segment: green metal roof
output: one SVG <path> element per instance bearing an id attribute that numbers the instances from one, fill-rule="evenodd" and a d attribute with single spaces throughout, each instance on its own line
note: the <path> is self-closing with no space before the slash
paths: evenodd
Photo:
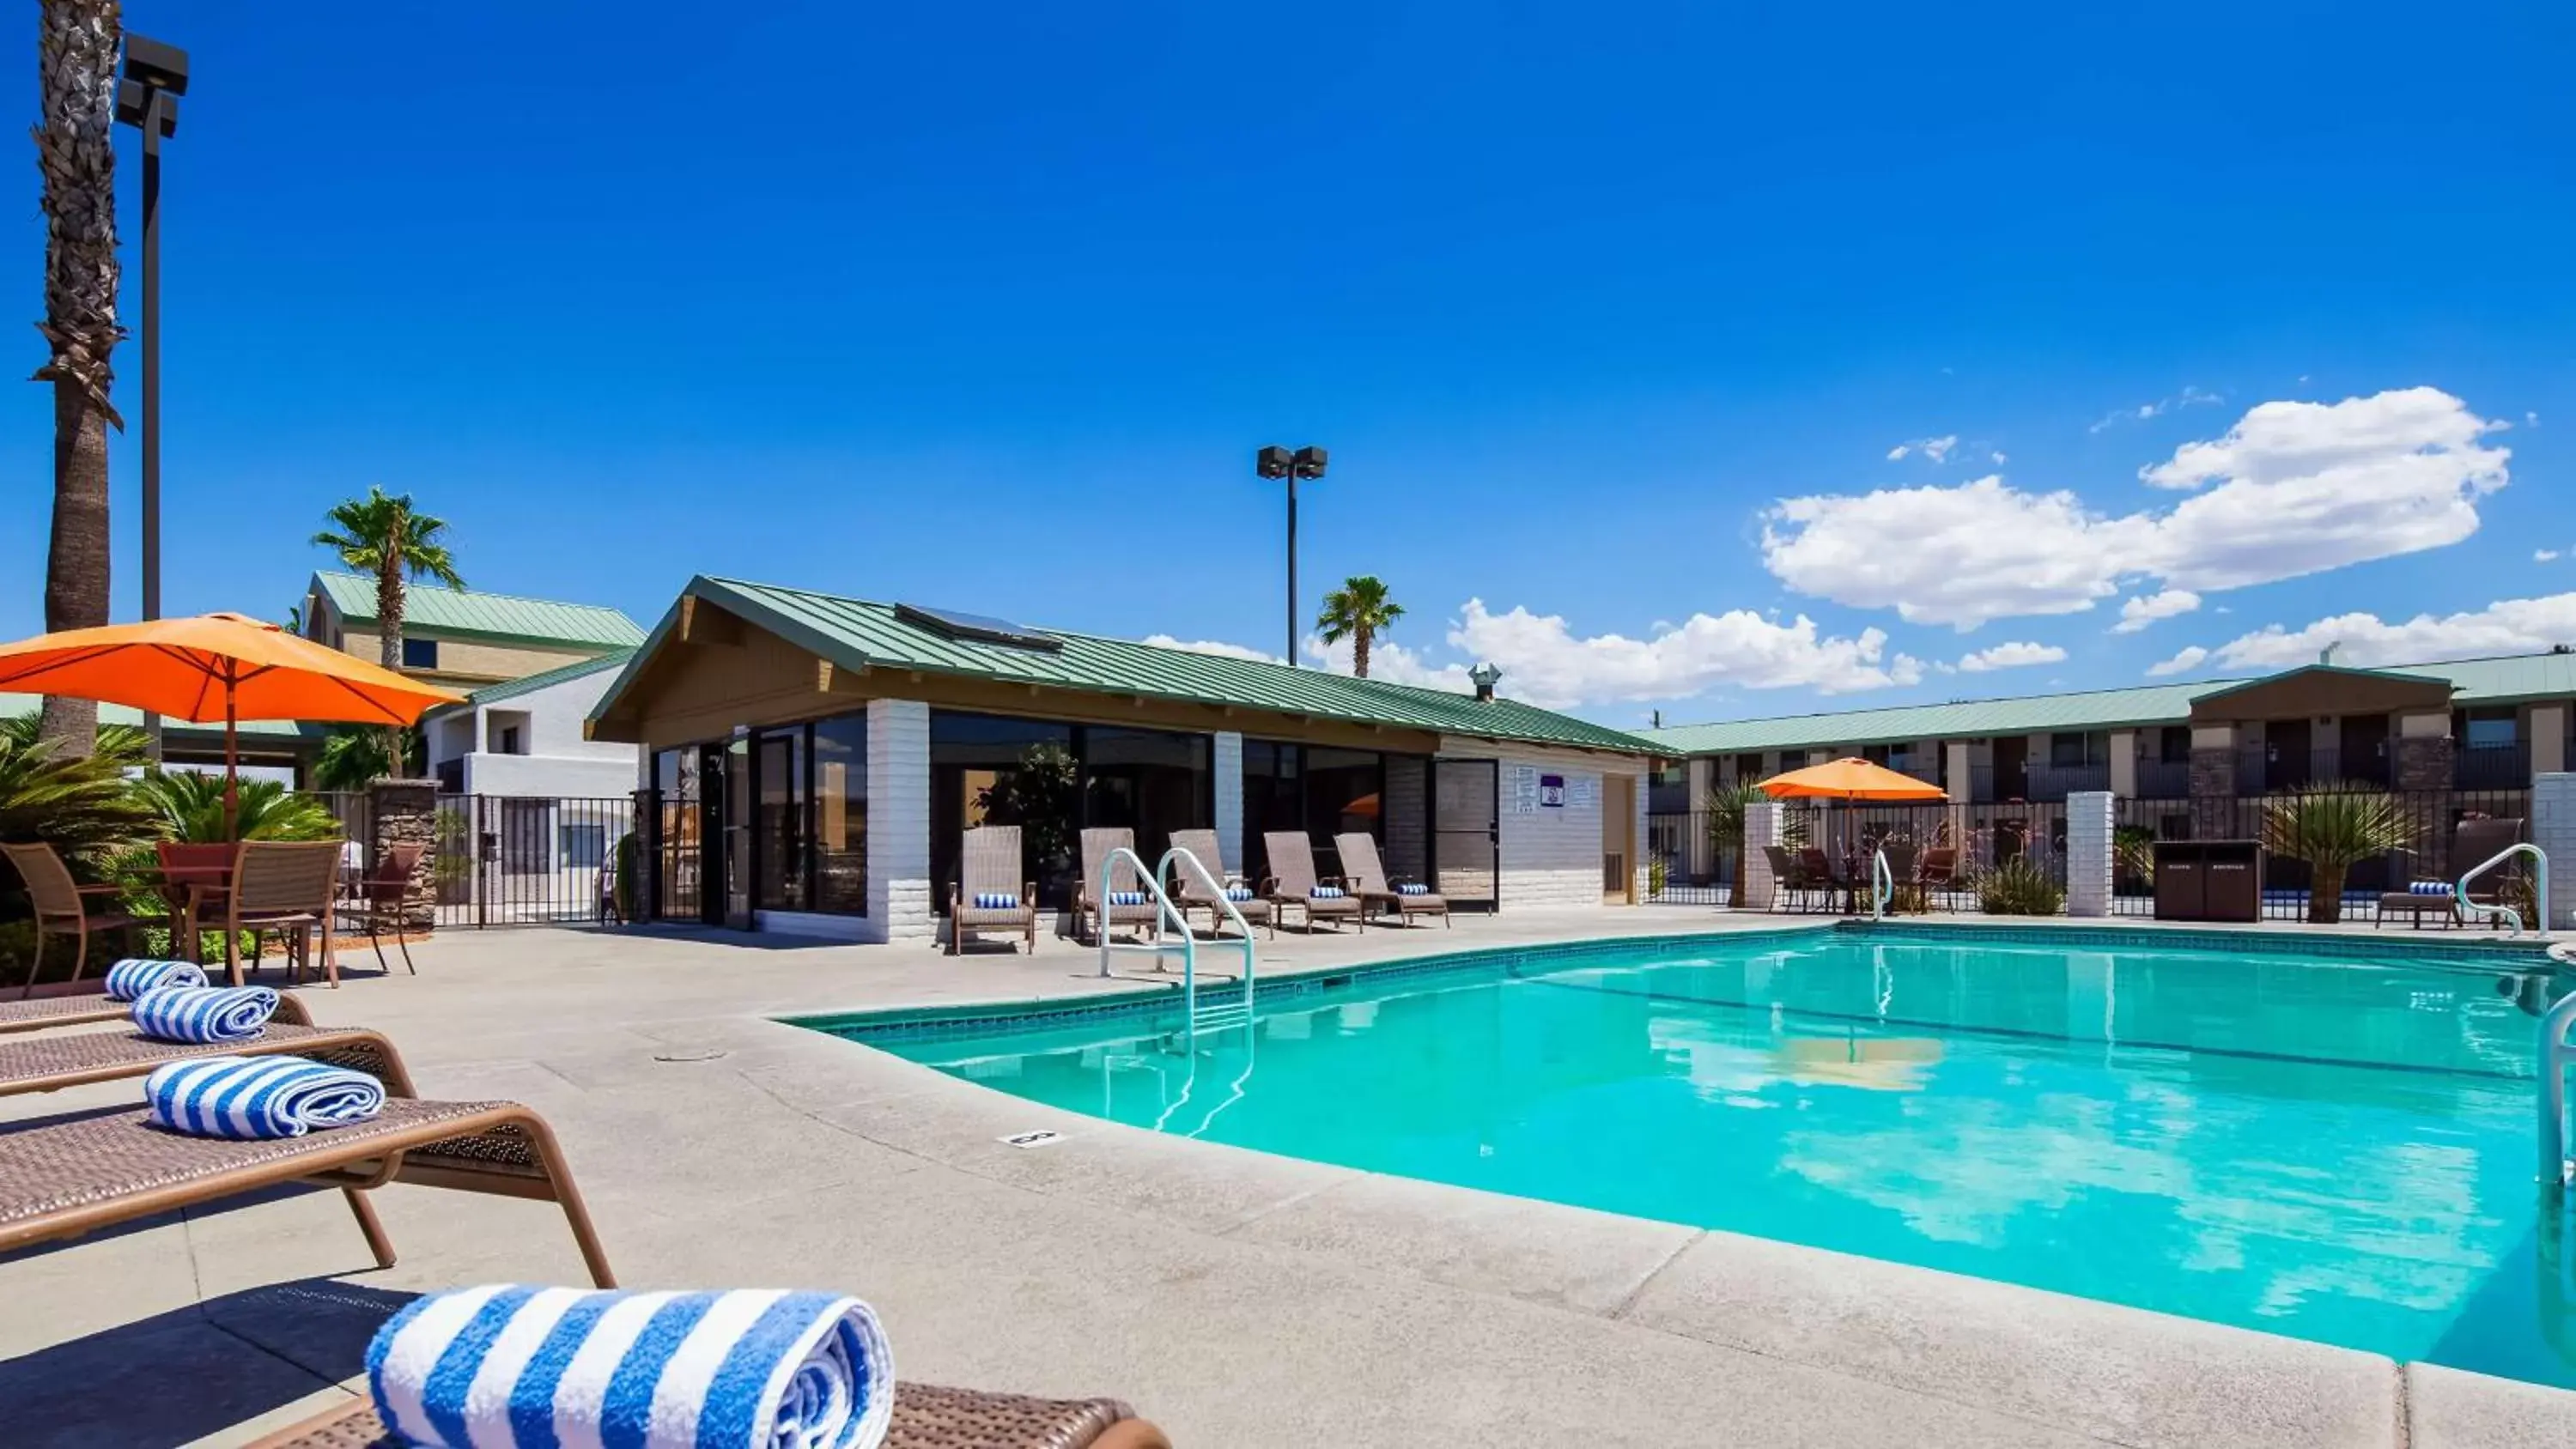
<path id="1" fill-rule="evenodd" d="M 424 719 L 506 700 L 577 679 L 611 670 L 622 670 L 637 653 L 637 648 L 628 647 L 531 675 L 470 691 L 463 702 L 438 706 L 424 714 Z"/>
<path id="2" fill-rule="evenodd" d="M 1966 701 L 1669 727 L 1641 733 L 1667 748 L 1689 754 L 1717 754 L 1789 748 L 1848 745 L 2184 722 L 2195 699 L 2259 683 L 2257 678 L 2233 678 L 2074 693 Z M 2448 679 L 2455 686 L 2454 703 L 2464 705 L 2576 694 L 2576 655 L 2548 653 L 2347 671 L 2357 673 Z"/>
<path id="3" fill-rule="evenodd" d="M 293 721 L 241 721 L 236 727 L 240 738 L 268 744 L 288 743 L 307 738 L 318 739 L 324 734 L 322 727 Z M 164 735 L 221 742 L 224 731 L 222 723 L 200 723 L 164 717 Z M 0 717 L 37 714 L 41 707 L 41 695 L 0 692 Z M 141 726 L 143 711 L 102 701 L 97 708 L 100 723 Z"/>
<path id="4" fill-rule="evenodd" d="M 640 644 L 646 632 L 631 619 L 615 609 L 413 583 L 405 592 L 405 625 L 426 631 L 534 643 L 624 647 Z M 371 577 L 341 572 L 316 572 L 312 582 L 351 627 L 376 624 L 376 581 Z"/>
<path id="5" fill-rule="evenodd" d="M 1470 695 L 1057 630 L 1035 630 L 1061 642 L 1054 651 L 954 638 L 898 617 L 895 606 L 780 586 L 700 576 L 685 590 L 843 667 L 890 668 L 1003 680 L 1082 691 L 1183 700 L 1497 739 L 1639 754 L 1665 754 L 1664 748 L 1638 736 L 1507 699 L 1480 702 Z M 592 713 L 595 719 L 609 711 L 678 619 L 676 604 Z"/>

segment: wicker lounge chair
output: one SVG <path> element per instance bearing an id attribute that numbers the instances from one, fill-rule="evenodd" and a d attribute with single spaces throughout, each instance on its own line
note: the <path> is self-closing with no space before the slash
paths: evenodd
<path id="1" fill-rule="evenodd" d="M 145 1075 L 167 1062 L 202 1056 L 289 1053 L 369 1073 L 383 1081 L 394 1096 L 416 1095 L 406 1069 L 391 1042 L 373 1029 L 272 1022 L 259 1037 L 244 1041 L 208 1044 L 176 1043 L 152 1039 L 133 1031 L 24 1035 L 0 1041 L 0 1096 L 51 1091 L 97 1082 Z"/>
<path id="2" fill-rule="evenodd" d="M 1323 886 L 1340 887 L 1340 879 L 1319 880 L 1315 872 L 1309 837 L 1302 831 L 1265 832 L 1264 839 L 1271 877 L 1264 896 L 1279 911 L 1292 904 L 1302 907 L 1304 914 L 1303 929 L 1310 933 L 1319 918 L 1354 920 L 1364 934 L 1366 924 L 1362 901 L 1351 895 L 1319 898 L 1314 893 Z"/>
<path id="3" fill-rule="evenodd" d="M 2457 824 L 2447 862 L 2454 876 L 2484 862 L 2524 838 L 2524 819 L 2516 817 L 2466 820 Z M 2373 927 L 2397 914 L 2408 915 L 2412 926 L 2420 928 L 2427 913 L 2440 914 L 2454 929 L 2464 923 L 2452 891 L 2436 895 L 2391 891 L 2380 896 Z M 2501 905 L 2512 871 L 2501 869 L 2470 882 L 2467 895 L 2474 904 Z"/>
<path id="4" fill-rule="evenodd" d="M 0 1034 L 36 1031 L 54 1027 L 123 1020 L 131 1016 L 131 1004 L 91 992 L 0 1002 Z M 272 1024 L 311 1025 L 309 1013 L 301 1001 L 292 995 L 281 996 Z"/>
<path id="5" fill-rule="evenodd" d="M 188 1136 L 154 1127 L 143 1110 L 0 1123 L 0 1252 L 71 1238 L 153 1215 L 299 1182 L 341 1188 L 379 1268 L 391 1268 L 397 1257 L 364 1192 L 392 1181 L 556 1202 L 562 1208 L 595 1284 L 615 1286 L 605 1255 L 551 1131 L 535 1111 L 515 1103 L 429 1101 L 389 1096 L 378 1118 L 295 1138 L 241 1141 Z"/>
<path id="6" fill-rule="evenodd" d="M 25 884 L 34 909 L 35 936 L 28 975 L 19 994 L 22 1000 L 30 995 L 42 966 L 48 936 L 69 932 L 76 946 L 71 980 L 78 980 L 86 965 L 90 936 L 96 932 L 114 930 L 130 935 L 140 919 L 116 909 L 94 910 L 86 897 L 98 896 L 113 908 L 124 887 L 108 884 L 83 886 L 77 883 L 56 851 L 45 843 L 0 845 L 0 854 L 5 854 Z"/>
<path id="7" fill-rule="evenodd" d="M 291 980 L 299 980 L 308 956 L 310 935 L 320 934 L 324 973 L 332 988 L 340 985 L 329 931 L 334 915 L 337 876 L 343 849 L 341 841 L 253 841 L 243 842 L 234 867 L 224 909 L 225 956 L 231 982 L 240 985 L 244 976 L 238 940 L 244 931 L 253 935 L 253 968 L 257 966 L 259 937 L 274 930 L 285 942 Z"/>
<path id="8" fill-rule="evenodd" d="M 1073 914 L 1076 936 L 1096 942 L 1104 921 L 1109 929 L 1121 926 L 1153 927 L 1159 924 L 1160 910 L 1149 897 L 1127 904 L 1105 903 L 1097 898 L 1102 875 L 1116 850 L 1134 851 L 1134 832 L 1128 828 L 1096 827 L 1080 831 L 1081 878 L 1076 885 Z M 1116 864 L 1110 886 L 1112 893 L 1146 896 L 1139 871 L 1124 859 Z"/>
<path id="9" fill-rule="evenodd" d="M 1021 829 L 1017 826 L 983 826 L 963 832 L 959 881 L 952 885 L 949 954 L 960 954 L 970 932 L 1007 930 L 1020 932 L 1030 953 L 1035 951 L 1037 911 L 1034 882 L 1022 880 Z M 1013 903 L 1008 906 L 977 906 L 977 897 L 1008 896 Z"/>
<path id="10" fill-rule="evenodd" d="M 1126 1404 L 1112 1399 L 1056 1400 L 947 1388 L 904 1382 L 898 1383 L 885 1449 L 1171 1449 L 1170 1441 L 1154 1425 L 1135 1417 Z M 249 1449 L 397 1449 L 402 1442 L 390 1435 L 369 1399 L 360 1398 L 253 1443 Z"/>
<path id="11" fill-rule="evenodd" d="M 1171 845 L 1187 851 L 1225 887 L 1248 887 L 1250 883 L 1224 867 L 1218 833 L 1211 829 L 1173 831 Z M 1185 917 L 1193 910 L 1206 910 L 1210 916 L 1210 935 L 1217 934 L 1225 918 L 1222 906 L 1206 892 L 1206 885 L 1186 870 L 1177 872 L 1178 903 Z M 1250 898 L 1234 899 L 1231 903 L 1247 924 L 1266 924 L 1275 939 L 1278 912 L 1273 903 L 1256 892 Z"/>
<path id="12" fill-rule="evenodd" d="M 1381 865 L 1374 838 L 1362 831 L 1336 835 L 1335 844 L 1349 888 L 1367 908 L 1392 910 L 1401 923 L 1416 915 L 1438 915 L 1448 926 L 1450 910 L 1443 896 L 1428 892 L 1407 893 L 1397 889 Z"/>
<path id="13" fill-rule="evenodd" d="M 362 926 L 367 932 L 380 967 L 389 974 L 390 967 L 381 950 L 381 932 L 389 926 L 396 936 L 399 950 L 411 975 L 418 971 L 408 953 L 407 934 L 412 877 L 426 848 L 418 842 L 388 846 L 372 871 L 351 882 L 349 895 L 334 908 L 341 924 Z M 602 871 L 602 879 L 613 885 L 614 871 Z"/>

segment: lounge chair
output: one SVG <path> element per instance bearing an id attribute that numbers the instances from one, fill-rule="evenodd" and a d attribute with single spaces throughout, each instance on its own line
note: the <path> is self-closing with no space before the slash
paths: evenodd
<path id="1" fill-rule="evenodd" d="M 0 1041 L 0 1096 L 54 1091 L 90 1083 L 145 1075 L 167 1062 L 198 1056 L 292 1054 L 369 1073 L 384 1082 L 393 1096 L 414 1096 L 415 1090 L 398 1053 L 389 1040 L 371 1028 L 321 1027 L 272 1019 L 260 1036 L 244 1041 L 204 1044 L 166 1042 L 133 1031 L 24 1035 Z"/>
<path id="2" fill-rule="evenodd" d="M 1034 882 L 1022 880 L 1021 829 L 1017 826 L 982 826 L 963 832 L 959 881 L 952 885 L 949 954 L 960 954 L 970 931 L 1015 930 L 1022 934 L 1028 952 L 1035 951 L 1037 911 Z"/>
<path id="3" fill-rule="evenodd" d="M 33 905 L 35 933 L 28 975 L 19 995 L 22 1000 L 30 996 L 41 968 L 48 936 L 68 932 L 76 944 L 71 980 L 78 981 L 86 963 L 90 935 L 103 931 L 119 931 L 131 936 L 140 919 L 117 909 L 93 910 L 87 897 L 103 897 L 112 907 L 125 888 L 115 884 L 79 885 L 52 846 L 42 843 L 0 845 L 0 853 L 6 856 L 23 881 Z"/>
<path id="4" fill-rule="evenodd" d="M 2517 817 L 2463 820 L 2455 828 L 2447 861 L 2454 878 L 2524 839 L 2524 819 Z M 2397 914 L 2407 915 L 2413 927 L 2420 928 L 2427 913 L 2439 913 L 2454 929 L 2465 923 L 2450 889 L 2438 894 L 2420 894 L 2409 891 L 2383 893 L 2374 916 L 2373 927 Z M 2471 882 L 2467 891 L 2472 904 L 2501 905 L 2513 871 L 2501 868 Z"/>
<path id="5" fill-rule="evenodd" d="M 1076 885 L 1072 915 L 1076 936 L 1097 942 L 1101 930 L 1122 926 L 1154 927 L 1159 925 L 1160 911 L 1144 888 L 1139 870 L 1127 860 L 1119 860 L 1113 868 L 1110 863 L 1116 851 L 1134 852 L 1134 832 L 1128 828 L 1096 827 L 1080 831 L 1081 877 Z M 1111 874 L 1109 899 L 1099 899 L 1101 879 L 1105 871 Z"/>
<path id="6" fill-rule="evenodd" d="M 1125 1403 L 1112 1399 L 1054 1400 L 899 1382 L 897 1386 L 885 1449 L 1168 1449 L 1169 1439 L 1151 1423 L 1137 1418 Z M 360 1397 L 253 1443 L 249 1449 L 393 1449 L 402 1442 L 392 1437 L 370 1399 Z"/>
<path id="7" fill-rule="evenodd" d="M 335 990 L 339 984 L 330 928 L 334 916 L 337 874 L 343 849 L 340 841 L 244 841 L 235 860 L 224 910 L 225 955 L 232 984 L 241 985 L 245 975 L 238 950 L 241 934 L 252 935 L 254 969 L 258 962 L 260 937 L 273 930 L 285 944 L 291 980 L 299 980 L 308 959 L 310 934 L 319 931 L 325 976 Z"/>
<path id="8" fill-rule="evenodd" d="M 1365 908 L 1391 909 L 1401 924 L 1416 915 L 1438 915 L 1449 926 L 1450 911 L 1444 898 L 1426 890 L 1407 892 L 1391 881 L 1381 865 L 1374 838 L 1363 831 L 1337 834 L 1335 842 L 1346 882 Z"/>
<path id="9" fill-rule="evenodd" d="M 341 1188 L 379 1268 L 395 1266 L 393 1247 L 364 1193 L 392 1181 L 556 1202 L 561 1206 L 593 1280 L 600 1288 L 615 1286 L 603 1250 L 551 1131 L 533 1110 L 511 1102 L 445 1102 L 395 1096 L 375 1119 L 281 1140 L 231 1140 L 184 1135 L 153 1126 L 145 1109 L 0 1124 L 0 1252 L 71 1238 L 165 1212 L 222 1201 L 293 1183 Z"/>
<path id="10" fill-rule="evenodd" d="M 1293 903 L 1304 908 L 1304 929 L 1310 934 L 1319 918 L 1350 918 L 1365 932 L 1365 914 L 1360 900 L 1342 892 L 1342 881 L 1317 879 L 1309 837 L 1302 831 L 1265 832 L 1264 839 L 1271 877 L 1264 896 L 1278 911 Z M 1318 893 L 1326 889 L 1337 893 L 1327 897 Z"/>
<path id="11" fill-rule="evenodd" d="M 95 991 L 0 1003 L 0 1034 L 36 1031 L 54 1027 L 123 1020 L 131 1016 L 131 1002 L 117 1001 Z M 293 996 L 282 996 L 271 1024 L 311 1025 L 309 1014 L 302 1001 Z"/>
<path id="12" fill-rule="evenodd" d="M 1228 900 L 1247 925 L 1266 924 L 1275 940 L 1277 923 L 1277 907 L 1258 893 L 1241 876 L 1225 869 L 1218 833 L 1211 829 L 1173 831 L 1171 835 L 1171 846 L 1189 852 L 1223 888 L 1233 893 Z M 1188 870 L 1176 870 L 1177 902 L 1185 918 L 1191 910 L 1206 910 L 1210 916 L 1210 935 L 1216 935 L 1225 917 L 1222 904 L 1207 893 L 1206 885 Z"/>
<path id="13" fill-rule="evenodd" d="M 381 950 L 380 932 L 389 925 L 396 935 L 399 950 L 411 974 L 418 974 L 407 948 L 408 909 L 412 877 L 426 848 L 422 843 L 407 843 L 387 847 L 374 869 L 350 883 L 350 894 L 334 908 L 341 924 L 362 926 L 367 932 L 380 967 L 389 974 L 390 967 Z M 614 871 L 601 871 L 602 878 L 613 885 Z"/>

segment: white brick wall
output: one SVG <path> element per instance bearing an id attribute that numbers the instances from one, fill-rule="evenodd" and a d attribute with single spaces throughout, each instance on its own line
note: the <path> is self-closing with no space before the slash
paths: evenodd
<path id="1" fill-rule="evenodd" d="M 2066 801 L 2067 839 L 2066 858 L 2068 915 L 2076 917 L 2098 917 L 2110 914 L 2113 876 L 2114 795 L 2107 791 L 2070 792 Z"/>
<path id="2" fill-rule="evenodd" d="M 868 909 L 864 939 L 879 941 L 931 941 L 937 935 L 929 866 L 929 709 L 922 701 L 878 699 L 867 703 L 868 826 L 867 831 Z"/>
<path id="3" fill-rule="evenodd" d="M 1506 756 L 1501 764 L 1504 813 L 1500 819 L 1501 903 L 1504 909 L 1552 906 L 1599 905 L 1603 902 L 1603 785 L 1600 771 L 1517 760 Z M 1568 801 L 1563 807 L 1541 808 L 1530 814 L 1513 813 L 1518 787 L 1515 771 L 1564 777 Z"/>
<path id="4" fill-rule="evenodd" d="M 1752 804 L 1747 808 L 1744 835 L 1745 900 L 1736 903 L 1736 908 L 1766 910 L 1773 908 L 1777 881 L 1764 848 L 1784 843 L 1785 807 L 1776 801 Z"/>
<path id="5" fill-rule="evenodd" d="M 1214 824 L 1224 862 L 1238 871 L 1244 863 L 1242 768 L 1243 738 L 1239 732 L 1219 732 L 1213 735 L 1212 765 L 1214 792 Z M 1217 862 L 1204 862 L 1212 872 L 1225 868 Z"/>
<path id="6" fill-rule="evenodd" d="M 2576 773 L 2537 774 L 2534 781 L 2532 839 L 2548 857 L 2551 880 L 2546 912 L 2548 929 L 2576 929 Z"/>

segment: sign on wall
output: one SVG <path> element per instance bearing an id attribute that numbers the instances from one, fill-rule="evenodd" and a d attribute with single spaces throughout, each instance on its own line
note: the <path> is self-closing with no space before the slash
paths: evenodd
<path id="1" fill-rule="evenodd" d="M 1566 803 L 1566 783 L 1563 775 L 1543 774 L 1538 777 L 1538 804 L 1543 808 L 1562 809 Z"/>

